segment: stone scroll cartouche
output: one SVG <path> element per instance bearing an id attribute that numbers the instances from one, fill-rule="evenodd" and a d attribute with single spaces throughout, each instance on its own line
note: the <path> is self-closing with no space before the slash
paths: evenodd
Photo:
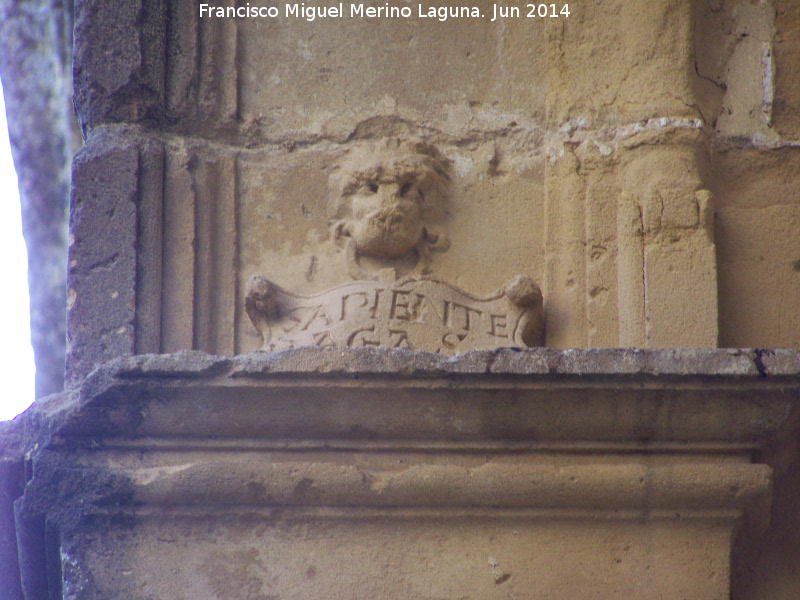
<path id="1" fill-rule="evenodd" d="M 500 347 L 531 347 L 543 344 L 542 295 L 538 285 L 526 276 L 517 276 L 500 289 L 485 297 L 475 297 L 447 283 L 431 277 L 409 277 L 388 285 L 370 280 L 349 282 L 315 295 L 300 295 L 283 289 L 260 276 L 253 276 L 247 285 L 246 310 L 251 320 L 262 335 L 263 350 L 276 351 L 303 346 L 380 346 L 446 354 L 455 354 L 475 349 L 494 349 Z"/>

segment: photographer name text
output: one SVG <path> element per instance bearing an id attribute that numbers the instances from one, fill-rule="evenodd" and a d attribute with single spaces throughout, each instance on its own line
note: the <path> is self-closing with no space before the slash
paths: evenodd
<path id="1" fill-rule="evenodd" d="M 396 6 L 386 3 L 382 6 L 366 5 L 362 3 L 342 3 L 326 6 L 308 5 L 304 3 L 286 3 L 282 10 L 276 6 L 262 6 L 247 4 L 243 6 L 218 6 L 203 3 L 199 4 L 199 17 L 204 18 L 226 18 L 247 19 L 274 18 L 299 19 L 311 22 L 320 19 L 363 18 L 382 19 L 404 19 L 415 18 L 436 20 L 442 22 L 452 19 L 483 19 L 488 18 L 492 21 L 508 18 L 565 18 L 570 16 L 569 4 L 527 4 L 523 6 L 509 6 L 498 4 L 492 4 L 490 13 L 484 12 L 477 6 L 438 6 L 419 4 L 414 8 L 410 6 Z"/>

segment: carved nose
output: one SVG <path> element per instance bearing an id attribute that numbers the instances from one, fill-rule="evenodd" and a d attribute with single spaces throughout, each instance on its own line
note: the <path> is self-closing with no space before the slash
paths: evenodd
<path id="1" fill-rule="evenodd" d="M 401 187 L 397 184 L 383 184 L 380 188 L 380 193 L 382 198 L 382 202 L 384 206 L 390 205 L 395 203 L 401 196 L 400 191 Z"/>

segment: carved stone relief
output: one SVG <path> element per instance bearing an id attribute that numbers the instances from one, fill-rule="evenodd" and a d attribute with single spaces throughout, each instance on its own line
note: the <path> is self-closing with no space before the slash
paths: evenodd
<path id="1" fill-rule="evenodd" d="M 395 278 L 404 271 L 427 273 L 430 267 L 432 252 L 448 250 L 448 239 L 434 228 L 433 223 L 441 219 L 449 194 L 452 177 L 451 162 L 433 146 L 423 141 L 390 138 L 351 155 L 333 177 L 333 238 L 346 246 L 349 273 L 355 279 Z M 385 274 L 387 267 L 395 272 Z"/>
<path id="2" fill-rule="evenodd" d="M 353 281 L 315 295 L 299 295 L 282 289 L 259 275 L 249 281 L 246 303 L 247 314 L 264 339 L 263 349 L 275 351 L 302 346 L 384 346 L 451 354 L 477 349 L 535 346 L 542 344 L 542 296 L 538 285 L 526 276 L 518 276 L 491 295 L 481 298 L 474 297 L 444 282 L 428 277 L 411 277 L 387 285 L 372 281 Z"/>
<path id="3" fill-rule="evenodd" d="M 282 288 L 258 273 L 250 278 L 245 293 L 245 310 L 262 339 L 263 350 L 280 350 L 301 346 L 384 346 L 453 354 L 473 349 L 534 346 L 543 344 L 542 296 L 540 288 L 530 277 L 519 275 L 489 296 L 477 297 L 439 279 L 428 276 L 436 253 L 448 252 L 450 243 L 442 227 L 454 179 L 452 162 L 429 142 L 415 139 L 388 138 L 371 145 L 360 146 L 330 172 L 330 245 L 340 250 L 333 253 L 346 263 L 346 272 L 354 281 L 314 294 L 300 294 Z"/>

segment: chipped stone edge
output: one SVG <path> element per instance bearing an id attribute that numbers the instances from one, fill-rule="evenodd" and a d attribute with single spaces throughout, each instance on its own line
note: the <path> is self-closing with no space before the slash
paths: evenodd
<path id="1" fill-rule="evenodd" d="M 123 380 L 139 378 L 204 378 L 226 376 L 236 379 L 291 374 L 306 376 L 348 376 L 357 375 L 396 378 L 433 378 L 451 375 L 485 375 L 582 377 L 593 376 L 608 378 L 637 376 L 649 378 L 670 377 L 690 377 L 763 379 L 776 378 L 794 379 L 800 388 L 800 353 L 791 349 L 619 349 L 613 348 L 556 350 L 541 348 L 526 349 L 504 348 L 489 351 L 477 350 L 454 356 L 387 348 L 314 348 L 308 347 L 275 352 L 258 352 L 232 357 L 213 356 L 199 351 L 182 351 L 174 354 L 133 356 L 113 360 L 95 370 L 84 383 L 84 394 L 96 382 L 112 377 Z"/>

